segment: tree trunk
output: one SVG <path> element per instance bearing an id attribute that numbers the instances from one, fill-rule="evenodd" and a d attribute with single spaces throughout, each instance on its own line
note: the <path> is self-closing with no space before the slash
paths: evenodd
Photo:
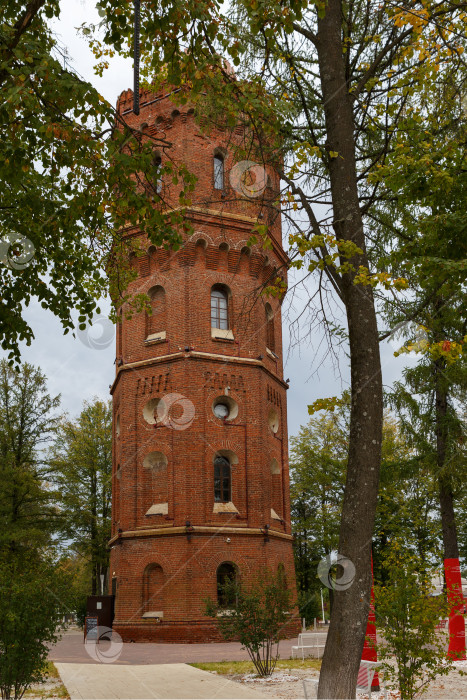
<path id="1" fill-rule="evenodd" d="M 344 590 L 336 588 L 330 627 L 322 664 L 318 693 L 319 698 L 355 698 L 357 677 L 363 648 L 370 604 L 371 586 L 371 549 L 378 490 L 381 455 L 382 429 L 382 383 L 376 314 L 371 286 L 353 285 L 353 273 L 343 276 L 342 290 L 348 322 L 351 374 L 351 410 L 348 463 L 339 537 L 339 553 L 350 560 L 355 568 L 354 582 L 342 586 Z M 353 109 L 345 78 L 345 67 L 341 33 L 342 11 L 340 0 L 328 0 L 324 17 L 318 19 L 318 56 L 322 93 L 324 102 L 328 150 L 338 152 L 338 157 L 330 158 L 330 176 L 335 235 L 339 240 L 353 241 L 364 253 L 350 260 L 357 270 L 359 265 L 368 266 L 358 192 L 355 153 Z"/>
<path id="2" fill-rule="evenodd" d="M 463 601 L 459 557 L 457 530 L 455 518 L 453 493 L 451 477 L 446 471 L 446 456 L 448 437 L 447 415 L 448 409 L 448 394 L 446 382 L 443 377 L 444 361 L 440 358 L 434 362 L 436 388 L 435 393 L 435 424 L 439 495 L 443 538 L 445 576 L 448 599 L 450 604 L 449 627 L 449 642 L 448 657 L 465 659 L 465 624 L 462 615 L 464 606 Z"/>
<path id="3" fill-rule="evenodd" d="M 444 549 L 444 558 L 458 558 L 459 554 L 456 523 L 453 502 L 453 496 L 451 480 L 450 476 L 444 472 L 446 458 L 447 438 L 447 413 L 448 401 L 447 390 L 442 380 L 443 360 L 437 360 L 434 364 L 436 379 L 436 393 L 435 424 L 439 495 Z"/>

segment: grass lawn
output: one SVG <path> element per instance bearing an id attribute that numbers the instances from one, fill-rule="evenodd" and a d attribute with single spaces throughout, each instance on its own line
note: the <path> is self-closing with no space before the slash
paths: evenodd
<path id="1" fill-rule="evenodd" d="M 256 672 L 252 661 L 223 661 L 221 662 L 191 663 L 189 665 L 206 671 L 215 672 L 219 674 L 230 674 L 228 675 L 254 673 Z M 276 671 L 300 669 L 307 670 L 311 669 L 320 670 L 321 664 L 321 659 L 308 658 L 303 661 L 302 659 L 278 659 L 276 666 Z"/>
<path id="2" fill-rule="evenodd" d="M 35 684 L 27 690 L 25 692 L 23 697 L 32 699 L 35 698 L 69 698 L 68 691 L 61 681 L 57 670 L 54 664 L 50 661 L 46 663 L 45 672 L 46 678 L 44 684 Z"/>

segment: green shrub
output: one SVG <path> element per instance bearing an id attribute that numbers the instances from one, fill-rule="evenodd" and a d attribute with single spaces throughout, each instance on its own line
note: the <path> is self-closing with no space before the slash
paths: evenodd
<path id="1" fill-rule="evenodd" d="M 261 573 L 247 586 L 237 580 L 227 580 L 221 591 L 221 599 L 233 602 L 228 609 L 209 599 L 205 600 L 206 614 L 217 619 L 220 631 L 226 640 L 239 640 L 248 653 L 259 675 L 264 677 L 270 675 L 274 670 L 279 654 L 279 641 L 285 634 L 285 625 L 290 622 L 293 606 L 291 593 L 287 587 L 283 573 L 279 571 L 275 573 L 267 571 Z"/>
<path id="2" fill-rule="evenodd" d="M 399 690 L 402 700 L 411 700 L 426 691 L 430 682 L 440 675 L 446 675 L 452 669 L 452 662 L 446 659 L 445 639 L 435 631 L 439 619 L 448 616 L 449 607 L 445 596 L 433 596 L 432 578 L 434 571 L 414 553 L 405 549 L 397 542 L 391 542 L 383 562 L 385 577 L 385 585 L 375 585 L 375 603 L 376 621 L 382 640 L 377 646 L 378 656 L 384 667 L 384 675 L 390 679 L 388 685 Z M 395 657 L 397 666 L 390 662 Z"/>
<path id="3" fill-rule="evenodd" d="M 5 700 L 19 700 L 30 685 L 44 680 L 47 673 L 47 659 L 50 644 L 57 641 L 59 633 L 59 623 L 62 615 L 68 608 L 69 581 L 60 569 L 51 562 L 36 555 L 9 551 L 8 556 L 5 552 L 0 555 L 0 685 L 1 697 Z"/>

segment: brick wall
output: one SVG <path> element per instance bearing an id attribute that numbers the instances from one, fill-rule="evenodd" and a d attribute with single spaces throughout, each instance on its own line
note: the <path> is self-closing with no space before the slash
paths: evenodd
<path id="1" fill-rule="evenodd" d="M 275 268 L 285 276 L 279 217 L 275 217 L 271 227 L 272 250 L 246 245 L 262 206 L 261 201 L 240 199 L 229 185 L 229 170 L 235 165 L 232 140 L 242 140 L 242 133 L 230 134 L 218 130 L 202 133 L 189 106 L 182 111 L 168 98 L 142 93 L 140 117 L 129 114 L 132 96 L 129 90 L 120 97 L 118 109 L 133 126 L 145 124 L 143 133 L 162 135 L 172 142 L 173 159 L 184 162 L 199 176 L 192 205 L 187 213 L 195 232 L 177 252 L 153 247 L 134 231 L 147 255 L 133 260 L 139 275 L 128 291 L 148 293 L 153 300 L 154 316 L 139 313 L 119 325 L 117 335 L 117 375 L 112 389 L 114 412 L 114 446 L 111 572 L 117 590 L 115 627 L 125 640 L 193 642 L 219 638 L 215 623 L 204 615 L 204 598 L 217 596 L 217 567 L 231 561 L 244 581 L 260 570 L 284 564 L 289 586 L 295 591 L 290 515 L 287 444 L 286 386 L 282 374 L 281 308 L 279 300 L 260 294 Z M 212 285 L 221 285 L 228 294 L 229 338 L 212 338 L 210 309 Z M 214 501 L 214 458 L 221 453 L 231 464 L 231 504 L 228 508 Z M 213 188 L 213 158 L 217 148 L 225 154 L 225 191 Z M 221 398 L 235 408 L 227 422 L 213 415 L 213 405 Z M 267 348 L 266 302 L 271 305 L 273 315 L 274 353 Z M 271 190 L 278 186 L 277 177 L 269 167 Z M 142 616 L 162 612 L 162 620 Z M 290 632 L 295 632 L 299 621 L 291 621 Z M 176 197 L 166 190 L 168 201 Z"/>

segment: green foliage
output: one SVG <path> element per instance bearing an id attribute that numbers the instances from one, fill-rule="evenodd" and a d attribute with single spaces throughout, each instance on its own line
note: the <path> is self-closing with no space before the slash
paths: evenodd
<path id="1" fill-rule="evenodd" d="M 139 132 L 128 127 L 124 120 L 90 83 L 82 80 L 66 62 L 66 57 L 51 28 L 51 18 L 60 16 L 58 0 L 42 0 L 27 4 L 15 1 L 2 4 L 0 11 L 0 84 L 2 88 L 0 162 L 0 182 L 2 186 L 2 205 L 0 209 L 0 344 L 12 360 L 19 358 L 18 341 L 32 342 L 33 334 L 21 311 L 35 297 L 59 318 L 66 334 L 76 326 L 70 311 L 77 310 L 81 326 L 97 311 L 97 301 L 109 290 L 116 305 L 120 306 L 131 271 L 128 262 L 130 243 L 124 239 L 123 230 L 129 225 L 138 225 L 156 245 L 181 243 L 177 227 L 183 223 L 183 210 L 194 180 L 185 167 L 175 165 L 168 159 L 162 171 L 180 179 L 179 211 L 167 217 L 162 212 L 165 206 L 156 190 L 157 172 L 153 154 L 154 145 L 163 148 L 168 143 L 158 138 L 142 138 Z"/>
<path id="2" fill-rule="evenodd" d="M 59 501 L 66 517 L 63 524 L 65 534 L 72 548 L 87 561 L 91 575 L 92 593 L 96 594 L 100 592 L 99 576 L 107 573 L 109 558 L 108 542 L 110 538 L 111 518 L 112 440 L 112 416 L 111 403 L 97 400 L 85 404 L 82 411 L 76 421 L 65 419 L 60 423 L 54 444 L 50 450 L 49 461 L 53 481 L 59 493 Z"/>
<path id="3" fill-rule="evenodd" d="M 285 159 L 283 170 L 286 186 L 281 202 L 291 215 L 297 210 L 302 216 L 300 224 L 292 225 L 291 245 L 298 254 L 293 262 L 324 270 L 335 283 L 348 271 L 358 272 L 358 253 L 352 240 L 341 240 L 311 213 L 313 203 L 329 200 L 328 189 L 336 161 L 344 159 L 329 141 L 322 96 L 323 82 L 317 50 L 325 3 L 239 1 L 225 4 L 203 0 L 191 6 L 174 0 L 164 4 L 163 13 L 155 0 L 150 0 L 141 9 L 143 75 L 150 83 L 157 79 L 179 87 L 189 85 L 199 110 L 233 128 L 240 120 L 248 123 L 263 140 L 263 158 L 279 140 Z M 373 1 L 357 13 L 352 5 L 341 3 L 342 43 L 332 48 L 342 53 L 346 68 L 346 80 L 353 109 L 359 192 L 363 213 L 373 233 L 366 239 L 372 254 L 371 271 L 364 265 L 359 272 L 374 284 L 390 287 L 392 278 L 403 281 L 409 269 L 393 275 L 386 263 L 392 248 L 382 251 L 379 239 L 375 241 L 375 203 L 395 201 L 394 193 L 409 202 L 407 184 L 415 195 L 423 191 L 439 201 L 447 190 L 458 187 L 454 173 L 465 175 L 465 152 L 456 147 L 456 139 L 446 138 L 449 121 L 459 124 L 460 86 L 465 85 L 464 51 L 467 20 L 463 8 L 449 2 L 435 3 L 415 2 L 409 10 Z M 115 49 L 130 54 L 132 24 L 127 3 L 98 1 L 104 32 L 102 45 L 96 37 L 91 42 L 100 58 Z M 465 229 L 465 209 L 450 211 L 460 230 Z M 235 78 L 224 62 L 225 57 L 235 66 Z M 394 229 L 394 221 L 388 217 L 384 227 Z M 424 265 L 420 250 L 417 264 Z M 432 108 L 435 101 L 444 111 Z M 320 41 L 329 42 L 329 36 L 322 36 Z"/>
<path id="4" fill-rule="evenodd" d="M 279 655 L 279 640 L 284 637 L 284 627 L 289 622 L 293 604 L 291 591 L 287 587 L 284 575 L 281 571 L 273 572 L 266 570 L 258 574 L 248 586 L 237 579 L 227 580 L 223 587 L 223 599 L 235 601 L 228 610 L 210 599 L 206 600 L 206 614 L 217 619 L 219 628 L 225 640 L 239 640 L 248 653 L 259 675 L 268 676 L 273 672 Z"/>
<path id="5" fill-rule="evenodd" d="M 317 567 L 320 560 L 337 548 L 339 524 L 344 486 L 348 444 L 348 406 L 334 411 L 327 410 L 323 415 L 310 419 L 307 425 L 301 427 L 298 435 L 290 438 L 291 511 L 294 534 L 294 545 L 297 579 L 301 606 L 307 606 L 306 601 L 314 598 L 321 585 L 317 575 Z M 314 619 L 308 614 L 300 614 L 308 620 Z"/>
<path id="6" fill-rule="evenodd" d="M 24 551 L 18 552 L 0 553 L 0 683 L 1 697 L 6 700 L 12 699 L 19 700 L 30 685 L 43 680 L 46 674 L 46 666 L 49 646 L 58 640 L 60 617 L 69 610 L 69 579 L 48 557 Z"/>
<path id="7" fill-rule="evenodd" d="M 43 459 L 43 449 L 51 439 L 58 424 L 56 410 L 59 405 L 59 397 L 52 398 L 47 392 L 46 379 L 40 370 L 28 364 L 24 364 L 19 372 L 15 372 L 5 360 L 0 360 L 0 549 L 13 550 L 48 546 L 57 526 L 58 515 L 53 492 L 46 486 L 49 475 L 47 466 Z"/>
<path id="8" fill-rule="evenodd" d="M 50 476 L 47 464 L 43 458 L 43 450 L 54 435 L 58 422 L 56 411 L 59 405 L 59 397 L 53 398 L 47 393 L 46 379 L 39 369 L 25 363 L 16 373 L 5 360 L 0 362 L 0 686 L 2 697 L 20 699 L 28 686 L 42 678 L 49 644 L 57 639 L 57 625 L 61 614 L 71 611 L 70 578 L 53 560 L 53 541 L 60 519 L 55 496 L 47 482 Z"/>
<path id="9" fill-rule="evenodd" d="M 385 551 L 383 566 L 385 571 L 386 583 L 375 585 L 375 601 L 376 621 L 382 640 L 377 646 L 378 659 L 382 664 L 386 676 L 390 678 L 389 686 L 399 690 L 403 700 L 411 700 L 427 690 L 428 684 L 438 676 L 448 674 L 452 667 L 452 662 L 446 659 L 446 647 L 445 638 L 436 633 L 436 626 L 440 618 L 446 617 L 449 612 L 449 606 L 445 595 L 433 596 L 432 576 L 436 572 L 404 543 L 393 540 Z M 393 657 L 398 665 L 394 667 Z"/>
<path id="10" fill-rule="evenodd" d="M 319 593 L 315 590 L 310 590 L 310 586 L 307 590 L 298 590 L 298 602 L 299 614 L 301 619 L 305 618 L 307 624 L 312 623 L 314 619 L 321 619 L 322 615 L 321 603 Z"/>
<path id="11" fill-rule="evenodd" d="M 87 599 L 92 588 L 92 571 L 88 561 L 83 557 L 78 554 L 72 554 L 61 559 L 59 566 L 63 570 L 70 580 L 70 611 L 76 615 L 76 619 L 79 626 L 83 628 L 87 609 Z"/>
<path id="12" fill-rule="evenodd" d="M 322 415 L 310 419 L 307 425 L 301 427 L 298 435 L 291 437 L 290 465 L 291 475 L 291 510 L 294 535 L 294 549 L 300 605 L 305 607 L 307 599 L 313 600 L 321 585 L 317 575 L 317 568 L 320 560 L 338 549 L 338 531 L 346 474 L 349 421 L 349 408 L 344 396 L 342 407 L 337 410 L 325 410 Z M 417 551 L 422 559 L 437 560 L 440 555 L 440 525 L 437 510 L 437 485 L 432 473 L 432 457 L 425 450 L 426 430 L 413 421 L 413 430 L 420 437 L 416 443 L 406 431 L 404 418 L 397 420 L 386 410 L 383 427 L 381 479 L 373 544 L 373 555 L 375 576 L 384 576 L 381 564 L 388 541 L 393 537 L 414 537 Z M 331 590 L 330 595 L 331 607 L 333 600 Z M 313 619 L 305 613 L 307 620 Z"/>

